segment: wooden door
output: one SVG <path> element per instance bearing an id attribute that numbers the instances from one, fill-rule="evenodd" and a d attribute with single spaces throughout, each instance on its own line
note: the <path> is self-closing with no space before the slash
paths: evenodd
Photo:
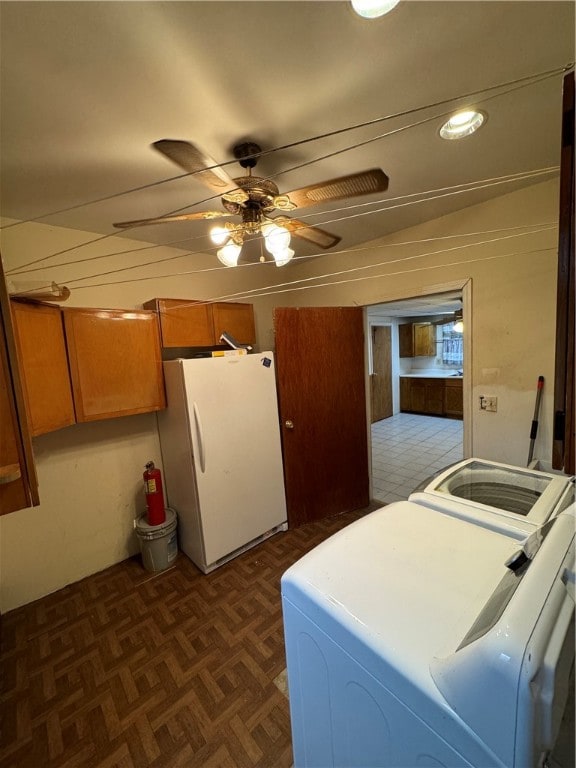
<path id="1" fill-rule="evenodd" d="M 363 309 L 355 307 L 339 308 L 277 308 L 274 313 L 276 344 L 276 358 L 288 518 L 290 527 L 367 506 L 369 502 L 368 442 L 365 385 Z"/>
<path id="2" fill-rule="evenodd" d="M 371 386 L 371 423 L 393 416 L 392 393 L 391 327 L 387 326 L 372 326 L 372 350 L 373 372 L 370 378 Z"/>

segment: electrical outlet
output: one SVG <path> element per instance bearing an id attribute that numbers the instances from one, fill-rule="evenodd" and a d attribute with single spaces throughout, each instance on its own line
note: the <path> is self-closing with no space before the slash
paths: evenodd
<path id="1" fill-rule="evenodd" d="M 493 396 L 480 396 L 479 400 L 480 404 L 480 409 L 485 411 L 492 412 L 497 412 L 497 397 Z"/>

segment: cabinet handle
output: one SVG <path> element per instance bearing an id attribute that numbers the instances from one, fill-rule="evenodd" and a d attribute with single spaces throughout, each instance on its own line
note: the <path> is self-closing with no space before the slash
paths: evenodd
<path id="1" fill-rule="evenodd" d="M 294 429 L 294 425 L 293 421 L 289 420 L 287 420 L 286 419 L 285 424 L 286 429 L 290 429 L 290 430 Z"/>
<path id="2" fill-rule="evenodd" d="M 194 401 L 193 407 L 195 427 L 199 449 L 199 458 L 200 468 L 203 474 L 205 471 L 205 451 L 202 425 L 198 408 L 196 403 Z"/>

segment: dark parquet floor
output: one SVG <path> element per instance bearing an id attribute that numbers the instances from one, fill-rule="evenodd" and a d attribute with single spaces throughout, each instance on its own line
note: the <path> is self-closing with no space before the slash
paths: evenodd
<path id="1" fill-rule="evenodd" d="M 292 765 L 288 701 L 273 682 L 285 666 L 279 577 L 293 562 L 330 535 L 364 514 L 364 509 L 279 534 L 206 576 L 180 553 L 174 567 L 155 575 L 143 570 L 139 557 L 127 560 L 2 617 L 0 651 L 0 765 L 5 768 L 169 768 L 180 766 L 187 768 L 284 768 Z"/>

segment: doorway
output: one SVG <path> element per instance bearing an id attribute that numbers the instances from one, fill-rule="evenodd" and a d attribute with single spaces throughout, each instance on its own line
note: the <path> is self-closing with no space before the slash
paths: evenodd
<path id="1" fill-rule="evenodd" d="M 386 503 L 405 499 L 422 482 L 443 468 L 468 456 L 471 437 L 466 422 L 470 408 L 466 369 L 471 366 L 464 350 L 470 347 L 469 292 L 464 286 L 455 290 L 412 298 L 405 298 L 366 307 L 370 393 L 374 391 L 374 372 L 382 367 L 379 346 L 374 341 L 375 328 L 386 327 L 391 336 L 390 359 L 387 364 L 392 385 L 392 414 L 378 418 L 380 412 L 371 407 L 371 461 L 372 499 Z M 448 342 L 456 313 L 464 316 L 464 331 L 460 346 L 462 358 L 454 354 L 455 345 Z M 410 326 L 414 328 L 418 337 L 427 336 L 428 350 L 419 348 L 406 352 L 406 335 L 413 330 Z M 414 393 L 410 402 L 410 387 L 413 383 Z M 455 397 L 462 404 L 454 406 Z M 429 402 L 426 406 L 426 391 Z"/>

